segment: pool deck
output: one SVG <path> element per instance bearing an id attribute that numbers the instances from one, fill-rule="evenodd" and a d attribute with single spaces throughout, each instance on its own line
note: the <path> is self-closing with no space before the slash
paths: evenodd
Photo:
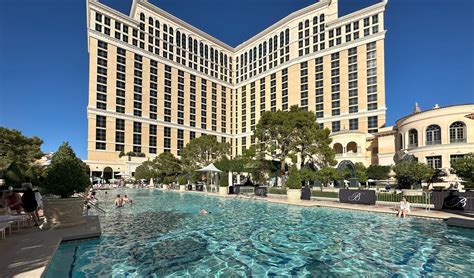
<path id="1" fill-rule="evenodd" d="M 101 231 L 99 220 L 97 216 L 87 216 L 87 224 L 76 227 L 61 229 L 41 230 L 36 227 L 30 228 L 21 228 L 18 232 L 15 226 L 12 230 L 12 235 L 7 237 L 5 240 L 0 240 L 0 252 L 1 256 L 0 263 L 0 277 L 15 277 L 24 278 L 41 277 L 57 248 L 62 241 L 82 239 L 96 237 L 100 235 Z"/>
<path id="2" fill-rule="evenodd" d="M 397 215 L 393 205 L 362 205 L 345 203 L 341 203 L 337 201 L 329 200 L 319 200 L 314 199 L 310 200 L 301 200 L 297 202 L 290 202 L 286 199 L 286 195 L 281 195 L 271 194 L 267 197 L 257 197 L 241 195 L 229 195 L 223 196 L 216 193 L 193 191 L 184 191 L 183 193 L 201 194 L 226 198 L 243 199 L 248 199 L 280 204 L 301 206 L 306 207 L 323 207 L 337 209 L 355 210 L 360 211 L 382 213 Z M 422 208 L 412 208 L 409 217 L 419 217 L 446 220 L 450 218 L 455 218 L 462 219 L 466 221 L 474 221 L 474 217 L 445 211 L 429 210 Z"/>

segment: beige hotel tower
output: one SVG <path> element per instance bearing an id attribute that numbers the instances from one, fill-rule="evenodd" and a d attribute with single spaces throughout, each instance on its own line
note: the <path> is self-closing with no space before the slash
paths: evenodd
<path id="1" fill-rule="evenodd" d="M 292 13 L 236 47 L 232 47 L 149 3 L 145 0 L 133 0 L 130 15 L 125 15 L 95 0 L 87 0 L 87 16 L 89 63 L 88 142 L 88 161 L 92 174 L 109 178 L 115 173 L 132 174 L 142 161 L 164 152 L 170 152 L 179 156 L 181 149 L 191 140 L 204 134 L 213 135 L 220 141 L 230 143 L 232 156 L 236 156 L 256 142 L 252 133 L 263 111 L 286 110 L 295 105 L 314 112 L 321 127 L 329 128 L 334 136 L 344 131 L 362 136 L 368 145 L 363 147 L 368 163 L 374 163 L 372 151 L 378 151 L 377 145 L 371 142 L 385 125 L 384 56 L 384 19 L 385 1 L 338 18 L 338 0 L 324 0 Z M 120 156 L 121 152 L 143 153 L 145 157 Z"/>

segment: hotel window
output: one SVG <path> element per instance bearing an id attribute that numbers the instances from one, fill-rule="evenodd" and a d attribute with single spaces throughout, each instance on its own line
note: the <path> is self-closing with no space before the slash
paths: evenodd
<path id="1" fill-rule="evenodd" d="M 465 154 L 453 154 L 451 155 L 450 156 L 450 163 L 452 163 L 457 160 L 465 157 Z"/>
<path id="2" fill-rule="evenodd" d="M 180 129 L 178 129 L 177 132 L 177 146 L 178 148 L 177 155 L 181 155 L 181 151 L 184 147 L 184 130 Z"/>
<path id="3" fill-rule="evenodd" d="M 185 89 L 184 76 L 184 71 L 180 70 L 178 70 L 178 86 L 177 90 L 178 94 L 177 99 L 178 100 L 177 107 L 177 114 L 178 124 L 183 125 L 184 123 L 184 94 Z"/>
<path id="4" fill-rule="evenodd" d="M 418 131 L 415 129 L 410 129 L 408 134 L 409 140 L 408 148 L 411 148 L 418 147 Z"/>
<path id="5" fill-rule="evenodd" d="M 349 103 L 349 113 L 354 113 L 358 112 L 358 83 L 357 52 L 357 48 L 355 47 L 348 50 L 348 71 Z"/>
<path id="6" fill-rule="evenodd" d="M 246 118 L 247 114 L 246 105 L 247 101 L 246 100 L 246 86 L 243 86 L 241 90 L 241 108 L 242 114 L 241 119 L 242 133 L 245 133 L 246 131 L 247 124 L 246 123 Z"/>
<path id="7" fill-rule="evenodd" d="M 378 108 L 377 101 L 377 83 L 376 52 L 376 46 L 375 42 L 367 44 L 367 101 L 367 110 L 375 110 Z"/>
<path id="8" fill-rule="evenodd" d="M 190 125 L 191 127 L 195 127 L 196 123 L 195 121 L 196 113 L 196 76 L 194 75 L 190 75 L 190 88 L 189 95 L 190 100 L 189 104 L 190 110 L 189 108 L 190 120 Z"/>
<path id="9" fill-rule="evenodd" d="M 340 131 L 340 121 L 336 121 L 332 122 L 332 132 L 336 132 Z"/>
<path id="10" fill-rule="evenodd" d="M 149 129 L 149 153 L 154 154 L 158 153 L 157 152 L 156 145 L 157 147 L 157 126 L 153 124 L 150 124 Z"/>
<path id="11" fill-rule="evenodd" d="M 207 80 L 203 79 L 201 79 L 201 128 L 203 129 L 207 129 Z"/>
<path id="12" fill-rule="evenodd" d="M 141 55 L 135 54 L 134 57 L 134 110 L 133 115 L 136 116 L 141 117 L 142 115 L 142 101 L 141 103 L 142 97 L 142 61 L 143 59 Z"/>
<path id="13" fill-rule="evenodd" d="M 323 59 L 324 58 L 320 57 L 315 59 L 315 87 L 316 93 L 315 91 L 316 99 L 316 109 L 315 107 L 316 114 L 316 118 L 323 118 L 324 116 L 324 99 L 323 72 Z"/>
<path id="14" fill-rule="evenodd" d="M 359 126 L 358 124 L 358 120 L 357 118 L 355 119 L 349 119 L 349 130 L 358 130 Z"/>
<path id="15" fill-rule="evenodd" d="M 430 125 L 426 130 L 426 145 L 430 145 L 441 144 L 441 128 L 437 125 Z"/>
<path id="16" fill-rule="evenodd" d="M 265 112 L 266 106 L 265 100 L 266 92 L 265 87 L 266 85 L 265 78 L 261 78 L 260 81 L 260 116 Z"/>
<path id="17" fill-rule="evenodd" d="M 171 150 L 171 128 L 169 127 L 164 127 L 164 152 L 170 152 Z"/>
<path id="18" fill-rule="evenodd" d="M 116 119 L 116 127 L 115 125 L 116 133 L 116 139 L 115 150 L 118 151 L 124 151 L 124 146 L 125 140 L 124 141 L 125 134 L 124 136 L 125 126 L 125 120 L 121 119 Z"/>
<path id="19" fill-rule="evenodd" d="M 271 95 L 270 93 L 271 101 L 271 106 L 270 108 L 272 112 L 275 112 L 276 110 L 276 74 L 274 73 L 272 74 L 271 75 L 270 89 Z"/>
<path id="20" fill-rule="evenodd" d="M 226 130 L 227 116 L 227 112 L 226 108 L 227 96 L 226 90 L 227 88 L 223 86 L 221 86 L 221 132 L 226 133 L 227 129 Z"/>
<path id="21" fill-rule="evenodd" d="M 426 161 L 427 165 L 433 168 L 434 169 L 438 169 L 442 168 L 442 157 L 440 156 L 429 156 L 431 157 L 426 157 Z"/>
<path id="22" fill-rule="evenodd" d="M 372 116 L 368 117 L 368 133 L 374 133 L 378 131 L 378 116 Z"/>
<path id="23" fill-rule="evenodd" d="M 282 110 L 286 111 L 287 109 L 288 111 L 288 70 L 287 68 L 282 70 Z M 272 107 L 274 100 L 276 104 L 276 102 L 277 101 L 272 98 Z"/>
<path id="24" fill-rule="evenodd" d="M 171 122 L 171 109 L 172 105 L 171 101 L 172 97 L 171 95 L 172 79 L 172 69 L 169 65 L 165 65 L 165 76 L 164 83 L 165 81 L 164 88 L 164 120 L 167 122 Z"/>
<path id="25" fill-rule="evenodd" d="M 255 98 L 255 94 L 256 90 L 255 86 L 256 86 L 255 82 L 253 82 L 251 83 L 250 94 L 250 117 L 251 119 L 250 126 L 252 132 L 253 130 L 254 132 L 256 123 L 255 118 L 255 102 L 256 104 Z"/>
<path id="26" fill-rule="evenodd" d="M 152 119 L 156 120 L 157 118 L 157 102 L 158 102 L 157 98 L 158 92 L 157 93 L 158 86 L 157 82 L 158 78 L 158 75 L 157 62 L 153 60 L 150 60 L 150 100 L 149 98 L 150 103 L 149 108 L 150 112 L 149 115 L 150 119 Z"/>
<path id="27" fill-rule="evenodd" d="M 106 117 L 104 116 L 97 115 L 96 118 L 96 141 L 104 141 L 102 142 L 96 142 L 96 149 L 101 150 L 105 150 L 106 148 L 106 143 L 105 145 L 106 137 Z"/>
<path id="28" fill-rule="evenodd" d="M 459 121 L 450 125 L 449 130 L 450 139 L 450 143 L 465 143 L 466 141 L 466 126 L 463 122 Z"/>
<path id="29" fill-rule="evenodd" d="M 304 63 L 300 63 L 300 107 L 305 110 L 307 111 L 308 109 L 308 62 L 302 62 Z"/>
<path id="30" fill-rule="evenodd" d="M 104 110 L 108 109 L 107 108 L 107 54 L 107 50 L 108 44 L 102 41 L 98 41 L 98 47 L 98 51 L 97 64 L 98 62 L 97 71 L 97 97 L 96 108 Z"/>
<path id="31" fill-rule="evenodd" d="M 332 112 L 332 116 L 335 116 L 340 115 L 340 80 L 339 73 L 340 75 L 339 64 L 339 53 L 335 53 L 331 54 L 331 88 Z"/>

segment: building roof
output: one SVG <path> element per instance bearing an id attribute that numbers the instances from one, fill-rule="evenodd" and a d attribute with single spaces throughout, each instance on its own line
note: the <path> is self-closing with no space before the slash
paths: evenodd
<path id="1" fill-rule="evenodd" d="M 398 126 L 400 122 L 410 117 L 415 115 L 419 115 L 424 113 L 436 110 L 440 110 L 454 107 L 463 106 L 470 106 L 470 105 L 474 106 L 474 103 L 464 103 L 466 104 L 461 104 L 449 105 L 441 107 L 437 106 L 434 107 L 420 112 L 414 113 L 412 113 L 401 118 L 397 120 L 396 121 L 396 125 Z"/>

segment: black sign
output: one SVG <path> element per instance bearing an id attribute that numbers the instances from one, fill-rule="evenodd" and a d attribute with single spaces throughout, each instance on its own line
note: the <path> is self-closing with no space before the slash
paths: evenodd
<path id="1" fill-rule="evenodd" d="M 340 189 L 339 192 L 339 201 L 342 203 L 367 204 L 365 205 L 375 205 L 376 201 L 376 195 L 374 190 L 358 190 L 344 189 Z"/>
<path id="2" fill-rule="evenodd" d="M 299 199 L 306 200 L 310 200 L 311 198 L 311 190 L 312 189 L 308 188 L 305 187 L 301 189 L 301 198 Z"/>
<path id="3" fill-rule="evenodd" d="M 457 210 L 461 211 L 474 212 L 474 192 L 469 192 L 471 191 L 466 192 L 448 191 L 432 191 L 432 201 L 434 205 L 436 210 L 441 210 L 445 209 L 450 210 Z"/>

